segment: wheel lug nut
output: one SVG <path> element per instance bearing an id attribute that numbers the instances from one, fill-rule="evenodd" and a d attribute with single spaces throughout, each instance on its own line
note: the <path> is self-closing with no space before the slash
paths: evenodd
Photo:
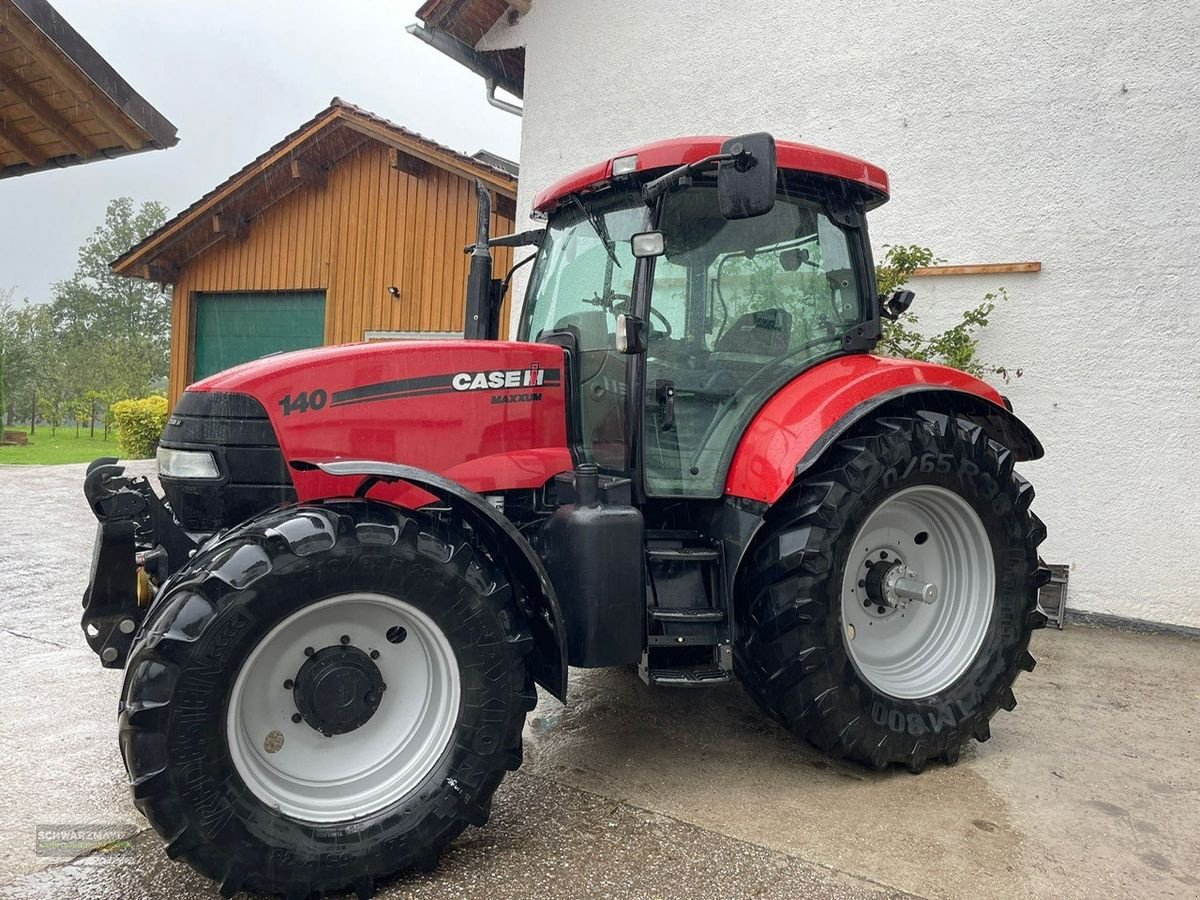
<path id="1" fill-rule="evenodd" d="M 887 559 L 888 555 L 887 551 L 880 551 L 880 559 Z"/>
<path id="2" fill-rule="evenodd" d="M 372 650 L 369 655 L 371 659 L 378 659 L 380 655 L 379 650 Z"/>
<path id="3" fill-rule="evenodd" d="M 858 582 L 858 587 L 860 588 L 864 588 L 865 586 L 865 580 L 860 579 Z"/>
<path id="4" fill-rule="evenodd" d="M 881 605 L 880 604 L 877 608 L 878 613 L 882 614 L 886 611 L 885 606 Z"/>
<path id="5" fill-rule="evenodd" d="M 347 635 L 342 635 L 340 639 L 341 644 L 346 645 L 350 644 L 350 637 Z"/>
<path id="6" fill-rule="evenodd" d="M 294 687 L 294 683 L 292 679 L 287 679 L 282 683 L 285 690 L 290 690 Z"/>
<path id="7" fill-rule="evenodd" d="M 300 713 L 294 713 L 291 717 L 291 722 L 298 724 L 302 721 L 302 717 Z"/>
<path id="8" fill-rule="evenodd" d="M 313 647 L 310 646 L 305 648 L 304 655 L 310 657 L 314 655 L 315 651 Z"/>

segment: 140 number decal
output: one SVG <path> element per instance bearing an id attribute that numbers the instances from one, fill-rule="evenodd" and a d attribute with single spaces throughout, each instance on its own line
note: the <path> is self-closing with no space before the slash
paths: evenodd
<path id="1" fill-rule="evenodd" d="M 317 389 L 310 392 L 306 391 L 301 392 L 293 398 L 290 394 L 284 396 L 279 402 L 284 416 L 288 416 L 294 413 L 304 413 L 310 411 L 318 411 L 326 405 L 328 397 L 326 391 L 322 389 Z"/>

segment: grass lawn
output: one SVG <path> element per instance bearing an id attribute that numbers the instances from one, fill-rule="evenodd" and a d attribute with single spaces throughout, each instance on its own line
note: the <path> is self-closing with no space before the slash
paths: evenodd
<path id="1" fill-rule="evenodd" d="M 111 434 L 107 442 L 99 436 L 93 439 L 88 437 L 88 432 L 84 429 L 77 439 L 73 427 L 59 428 L 56 436 L 51 436 L 50 428 L 39 426 L 37 432 L 30 437 L 28 445 L 0 446 L 0 464 L 59 464 L 89 462 L 96 458 L 106 456 L 119 456 L 115 434 Z"/>

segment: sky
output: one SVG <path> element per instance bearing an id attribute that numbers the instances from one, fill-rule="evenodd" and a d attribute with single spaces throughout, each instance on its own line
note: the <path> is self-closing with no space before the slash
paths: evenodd
<path id="1" fill-rule="evenodd" d="M 50 299 L 52 283 L 72 277 L 79 247 L 103 219 L 108 200 L 120 196 L 162 201 L 174 214 L 211 189 L 323 108 L 336 95 L 467 154 L 485 148 L 514 160 L 519 156 L 520 119 L 486 104 L 483 80 L 405 32 L 421 0 L 169 0 L 51 0 L 60 13 L 141 94 L 177 127 L 180 140 L 174 148 L 0 180 L 0 286 L 38 303 Z"/>

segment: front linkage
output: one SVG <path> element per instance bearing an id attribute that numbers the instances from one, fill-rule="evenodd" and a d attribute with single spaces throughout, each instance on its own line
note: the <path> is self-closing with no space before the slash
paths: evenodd
<path id="1" fill-rule="evenodd" d="M 198 544 L 178 525 L 171 511 L 157 495 L 145 477 L 127 476 L 115 458 L 100 458 L 89 465 L 84 486 L 85 497 L 98 522 L 89 586 L 84 592 L 81 624 L 89 646 L 98 654 L 104 667 L 122 669 L 134 637 L 158 585 L 190 556 Z"/>

